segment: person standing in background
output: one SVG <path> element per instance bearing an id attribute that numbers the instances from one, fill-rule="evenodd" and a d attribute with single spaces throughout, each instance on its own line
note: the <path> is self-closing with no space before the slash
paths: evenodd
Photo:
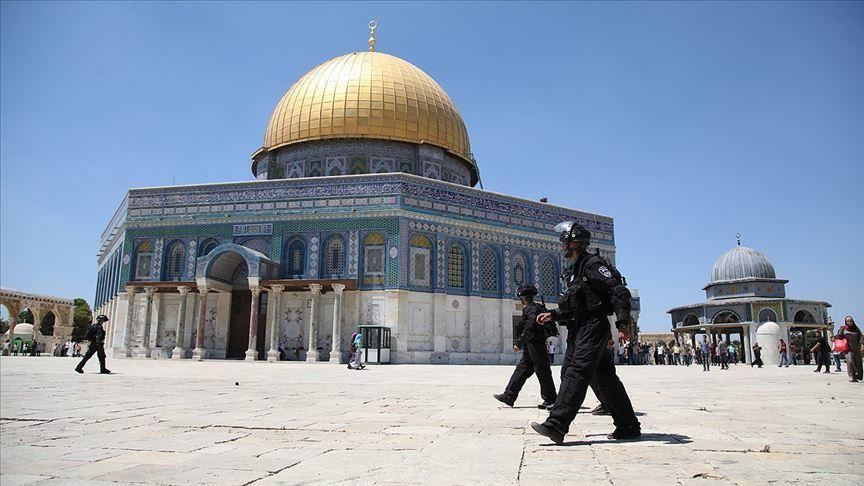
<path id="1" fill-rule="evenodd" d="M 859 382 L 864 379 L 862 365 L 862 334 L 861 330 L 856 324 L 854 320 L 851 316 L 846 316 L 845 321 L 845 325 L 841 327 L 838 334 L 846 339 L 848 350 L 845 356 L 847 367 L 847 373 L 851 382 Z"/>
<path id="2" fill-rule="evenodd" d="M 784 340 L 781 338 L 778 346 L 778 350 L 780 355 L 780 361 L 778 367 L 785 365 L 787 367 L 789 366 L 789 362 L 787 354 L 787 346 Z"/>

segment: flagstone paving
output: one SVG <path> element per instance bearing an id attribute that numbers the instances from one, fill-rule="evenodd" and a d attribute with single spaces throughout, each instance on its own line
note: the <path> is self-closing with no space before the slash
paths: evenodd
<path id="1" fill-rule="evenodd" d="M 645 437 L 640 442 L 614 443 L 604 437 L 612 429 L 610 418 L 579 414 L 563 447 L 531 432 L 529 422 L 542 420 L 546 413 L 536 409 L 540 388 L 530 380 L 513 409 L 500 406 L 490 395 L 502 391 L 513 368 L 506 366 L 439 366 L 431 365 L 371 366 L 359 372 L 328 364 L 204 361 L 109 360 L 113 375 L 97 375 L 95 361 L 85 375 L 76 375 L 70 358 L 0 358 L 0 482 L 4 486 L 31 484 L 258 484 L 493 484 L 498 485 L 629 484 L 813 484 L 850 485 L 864 482 L 864 384 L 848 383 L 845 373 L 816 374 L 808 367 L 754 369 L 741 365 L 705 373 L 694 367 L 618 367 L 640 417 Z M 594 407 L 596 400 L 590 392 L 585 407 Z"/>

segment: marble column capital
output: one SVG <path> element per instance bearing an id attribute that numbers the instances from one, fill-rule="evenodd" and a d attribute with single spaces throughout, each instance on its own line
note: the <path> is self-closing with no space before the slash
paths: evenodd
<path id="1" fill-rule="evenodd" d="M 144 287 L 144 290 L 148 297 L 148 298 L 152 298 L 158 289 L 156 287 L 152 287 L 148 286 L 149 287 Z"/>
<path id="2" fill-rule="evenodd" d="M 261 286 L 257 285 L 252 285 L 251 287 L 250 285 L 250 290 L 253 296 L 254 297 L 258 297 L 262 291 L 263 289 Z"/>
<path id="3" fill-rule="evenodd" d="M 186 286 L 178 286 L 177 289 L 180 295 L 183 296 L 187 295 L 189 293 L 190 289 L 190 287 Z"/>
<path id="4" fill-rule="evenodd" d="M 138 293 L 138 291 L 139 287 L 131 286 L 126 286 L 125 289 L 126 293 L 129 294 L 133 294 Z"/>
<path id="5" fill-rule="evenodd" d="M 335 284 L 331 284 L 333 290 L 337 295 L 341 295 L 344 290 L 345 290 L 346 286 L 346 285 L 338 283 L 333 283 Z"/>
<path id="6" fill-rule="evenodd" d="M 309 287 L 310 292 L 314 295 L 320 295 L 321 292 L 323 288 L 324 287 L 320 284 L 310 284 Z"/>
<path id="7" fill-rule="evenodd" d="M 199 293 L 204 294 L 206 295 L 210 290 L 208 287 L 204 286 L 198 286 L 198 288 L 197 288 Z"/>
<path id="8" fill-rule="evenodd" d="M 282 285 L 272 285 L 269 290 L 275 293 L 280 293 L 284 292 L 286 286 Z"/>

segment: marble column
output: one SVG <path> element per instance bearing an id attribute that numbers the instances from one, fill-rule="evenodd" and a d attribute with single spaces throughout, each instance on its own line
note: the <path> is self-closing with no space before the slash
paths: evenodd
<path id="1" fill-rule="evenodd" d="M 750 332 L 749 326 L 745 327 L 743 347 L 744 345 L 744 351 L 745 351 L 743 355 L 746 356 L 746 364 L 752 363 L 753 359 L 753 353 L 751 345 Z"/>
<path id="2" fill-rule="evenodd" d="M 177 289 L 180 295 L 180 302 L 178 314 L 178 320 L 176 328 L 176 334 L 175 347 L 172 352 L 172 359 L 181 359 L 185 358 L 184 334 L 185 332 L 185 322 L 187 307 L 188 295 L 190 288 L 185 286 L 178 286 Z"/>
<path id="3" fill-rule="evenodd" d="M 306 354 L 306 362 L 318 362 L 318 357 L 317 345 L 318 341 L 318 317 L 320 297 L 321 291 L 323 287 L 319 284 L 310 284 L 309 286 L 311 294 L 311 302 L 309 328 L 309 341 Z"/>
<path id="4" fill-rule="evenodd" d="M 281 333 L 280 318 L 281 295 L 285 287 L 281 285 L 274 285 L 269 288 L 272 295 L 268 303 L 272 310 L 273 320 L 269 323 L 270 331 L 270 341 L 267 356 L 267 361 L 272 362 L 278 362 L 280 357 L 278 348 L 280 340 L 280 331 Z"/>
<path id="5" fill-rule="evenodd" d="M 153 297 L 157 289 L 154 287 L 143 287 L 146 294 L 146 300 L 143 327 L 143 331 L 141 347 L 137 351 L 137 358 L 146 358 L 151 356 L 150 343 L 150 333 L 151 329 L 150 322 L 152 315 L 152 311 Z"/>
<path id="6" fill-rule="evenodd" d="M 136 292 L 136 287 L 126 287 L 126 292 L 127 298 L 126 300 L 127 308 L 125 317 L 124 328 L 123 347 L 121 348 L 120 355 L 126 357 L 131 357 L 132 345 L 131 339 L 132 333 L 134 308 L 134 304 Z"/>
<path id="7" fill-rule="evenodd" d="M 343 284 L 334 283 L 332 286 L 335 296 L 333 311 L 333 322 L 331 340 L 332 344 L 329 361 L 331 363 L 341 363 L 341 324 L 343 311 L 342 306 L 342 302 L 343 292 L 346 286 Z"/>
<path id="8" fill-rule="evenodd" d="M 250 289 L 252 297 L 251 302 L 251 307 L 249 329 L 249 337 L 247 349 L 245 356 L 245 360 L 253 361 L 257 359 L 257 334 L 259 311 L 259 299 L 262 288 L 257 285 L 251 285 Z"/>
<path id="9" fill-rule="evenodd" d="M 193 359 L 202 360 L 206 358 L 205 339 L 205 329 L 207 309 L 207 298 L 209 291 L 209 289 L 205 287 L 199 287 L 199 309 L 196 339 L 196 346 L 193 352 Z"/>

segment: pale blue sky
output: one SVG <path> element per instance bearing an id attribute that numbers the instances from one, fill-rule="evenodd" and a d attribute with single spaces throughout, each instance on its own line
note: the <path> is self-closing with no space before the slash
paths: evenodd
<path id="1" fill-rule="evenodd" d="M 271 110 L 293 81 L 320 62 L 343 53 L 365 49 L 370 16 L 379 20 L 378 49 L 404 58 L 425 70 L 446 89 L 465 119 L 486 189 L 614 216 L 619 268 L 643 298 L 642 329 L 669 329 L 668 308 L 700 301 L 714 260 L 735 244 L 734 233 L 743 232 L 743 243 L 768 255 L 791 296 L 833 302 L 831 314 L 837 322 L 848 313 L 864 319 L 862 188 L 864 170 L 864 3 L 475 3 L 364 4 L 354 3 L 3 3 L 1 15 L 0 176 L 0 283 L 7 288 L 93 300 L 99 235 L 129 187 L 250 180 L 250 154 L 260 146 Z"/>

